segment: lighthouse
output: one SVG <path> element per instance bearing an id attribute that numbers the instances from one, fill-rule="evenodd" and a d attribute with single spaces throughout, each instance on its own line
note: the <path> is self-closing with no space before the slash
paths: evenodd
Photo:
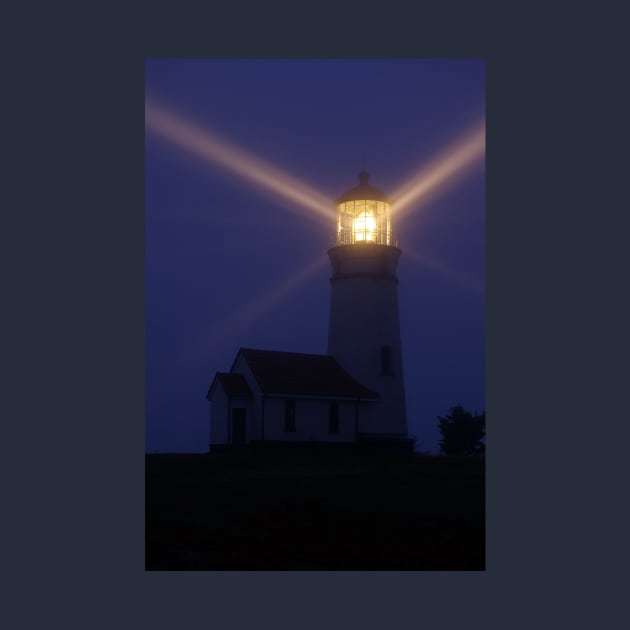
<path id="1" fill-rule="evenodd" d="M 365 437 L 386 438 L 407 437 L 406 408 L 398 301 L 398 288 L 397 265 L 402 252 L 392 238 L 391 201 L 382 191 L 370 185 L 368 172 L 362 171 L 359 175 L 359 185 L 352 188 L 336 200 L 337 222 L 334 244 L 328 251 L 332 269 L 328 353 L 349 373 L 362 384 L 379 394 L 378 401 L 368 407 L 361 415 L 358 432 Z"/>
<path id="2" fill-rule="evenodd" d="M 384 193 L 369 184 L 368 172 L 360 172 L 358 185 L 348 191 L 336 201 L 337 217 L 334 244 L 328 251 L 332 268 L 328 350 L 325 355 L 240 347 L 229 372 L 217 372 L 205 396 L 210 402 L 210 452 L 243 447 L 250 444 L 290 447 L 298 443 L 337 448 L 342 445 L 381 452 L 408 453 L 412 451 L 414 439 L 408 437 L 398 300 L 397 265 L 402 252 L 392 237 L 391 202 Z"/>

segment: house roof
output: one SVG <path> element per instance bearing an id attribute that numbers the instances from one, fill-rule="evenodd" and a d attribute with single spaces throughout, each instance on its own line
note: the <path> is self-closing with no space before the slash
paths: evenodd
<path id="1" fill-rule="evenodd" d="M 251 370 L 254 378 L 264 394 L 277 394 L 372 399 L 378 398 L 379 395 L 361 384 L 348 374 L 333 357 L 326 355 L 305 354 L 241 348 L 236 356 L 243 356 Z"/>
<path id="2" fill-rule="evenodd" d="M 219 383 L 222 387 L 229 398 L 242 397 L 251 397 L 252 393 L 243 375 L 236 373 L 227 373 L 217 372 L 209 389 L 207 394 L 207 398 L 211 398 L 211 393 L 215 383 Z"/>

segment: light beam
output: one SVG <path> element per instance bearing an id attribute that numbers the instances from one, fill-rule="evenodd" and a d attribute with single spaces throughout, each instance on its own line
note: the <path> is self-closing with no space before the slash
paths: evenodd
<path id="1" fill-rule="evenodd" d="M 210 130 L 184 120 L 148 99 L 145 105 L 145 120 L 147 129 L 183 149 L 291 202 L 287 208 L 309 218 L 325 221 L 327 226 L 334 225 L 336 217 L 331 200 L 284 171 L 239 148 Z M 398 219 L 411 211 L 419 209 L 418 202 L 425 203 L 429 198 L 441 193 L 447 184 L 452 184 L 485 155 L 485 121 L 482 121 L 457 142 L 446 149 L 395 191 L 392 213 Z M 282 283 L 248 304 L 216 326 L 218 335 L 223 339 L 243 330 L 259 317 L 282 301 L 287 295 L 308 278 L 326 261 L 326 257 L 319 257 L 294 273 Z M 405 249 L 406 254 L 420 263 L 479 293 L 483 292 L 478 283 L 456 272 L 429 256 Z"/>
<path id="2" fill-rule="evenodd" d="M 398 219 L 409 211 L 418 209 L 417 202 L 426 202 L 430 196 L 438 194 L 448 184 L 452 184 L 456 178 L 463 176 L 479 160 L 485 156 L 485 123 L 483 120 L 457 142 L 443 151 L 432 161 L 422 168 L 393 194 L 394 202 L 392 206 L 392 215 Z"/>
<path id="3" fill-rule="evenodd" d="M 316 259 L 312 260 L 294 272 L 286 279 L 255 299 L 245 304 L 237 311 L 225 317 L 221 321 L 214 325 L 211 335 L 214 343 L 228 341 L 236 335 L 244 330 L 265 313 L 273 309 L 295 289 L 302 284 L 324 265 L 328 260 L 327 256 L 319 255 Z M 198 349 L 202 349 L 206 354 L 208 347 L 207 332 L 202 340 L 194 345 Z"/>
<path id="4" fill-rule="evenodd" d="M 211 163 L 231 172 L 291 202 L 288 209 L 314 219 L 325 220 L 327 225 L 334 224 L 335 216 L 329 199 L 284 171 L 267 163 L 236 146 L 207 129 L 191 123 L 167 111 L 157 103 L 147 100 L 145 107 L 145 123 L 147 128 L 157 135 Z M 296 208 L 293 204 L 297 204 L 300 209 Z"/>

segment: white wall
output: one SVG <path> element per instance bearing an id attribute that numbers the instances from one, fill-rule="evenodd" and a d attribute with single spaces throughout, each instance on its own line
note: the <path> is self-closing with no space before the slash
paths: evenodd
<path id="1" fill-rule="evenodd" d="M 329 433 L 329 412 L 330 400 L 294 398 L 295 404 L 295 432 L 285 432 L 285 399 L 266 396 L 264 402 L 264 441 L 308 441 L 351 442 L 355 439 L 356 401 L 338 401 L 339 409 L 339 433 Z M 263 394 L 256 382 L 250 369 L 243 357 L 239 357 L 231 372 L 243 374 L 254 396 L 247 406 L 247 429 L 246 442 L 263 440 Z M 364 402 L 359 404 L 359 423 L 366 423 L 375 413 L 373 402 Z M 233 400 L 232 406 L 245 406 L 245 401 Z"/>
<path id="2" fill-rule="evenodd" d="M 397 289 L 395 271 L 400 251 L 393 247 L 359 244 L 350 246 L 332 248 L 329 252 L 333 266 L 333 280 L 331 284 L 331 301 L 328 351 L 359 383 L 381 394 L 379 403 L 362 414 L 359 430 L 363 432 L 407 433 L 405 394 Z M 391 346 L 392 374 L 382 374 L 382 346 Z M 346 277 L 342 274 L 372 274 Z"/>
<path id="3" fill-rule="evenodd" d="M 257 384 L 249 367 L 243 357 L 240 355 L 232 370 L 232 373 L 239 373 L 243 375 L 253 395 L 248 408 L 247 419 L 246 442 L 261 439 L 261 426 L 260 417 L 262 401 L 262 392 Z"/>
<path id="4" fill-rule="evenodd" d="M 339 433 L 329 433 L 329 400 L 316 400 L 295 398 L 295 432 L 285 432 L 285 398 L 267 398 L 265 402 L 265 440 L 301 441 L 340 442 L 353 442 L 355 435 L 355 401 L 339 401 Z"/>
<path id="5" fill-rule="evenodd" d="M 246 427 L 246 441 L 248 442 L 252 439 L 251 434 L 255 429 L 252 418 L 253 414 L 253 406 L 251 400 L 235 398 L 230 401 L 219 383 L 214 390 L 212 401 L 210 405 L 210 443 L 223 445 L 231 443 L 231 433 L 232 411 L 236 408 L 244 408 L 246 411 L 247 422 Z"/>

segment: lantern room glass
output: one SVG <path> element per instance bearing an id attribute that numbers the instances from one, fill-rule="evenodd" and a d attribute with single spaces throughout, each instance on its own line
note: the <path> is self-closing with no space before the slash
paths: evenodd
<path id="1" fill-rule="evenodd" d="M 370 200 L 352 200 L 337 205 L 338 216 L 337 229 L 337 245 L 344 245 L 366 243 L 371 243 L 383 245 L 391 245 L 391 231 L 390 204 L 384 201 Z"/>

